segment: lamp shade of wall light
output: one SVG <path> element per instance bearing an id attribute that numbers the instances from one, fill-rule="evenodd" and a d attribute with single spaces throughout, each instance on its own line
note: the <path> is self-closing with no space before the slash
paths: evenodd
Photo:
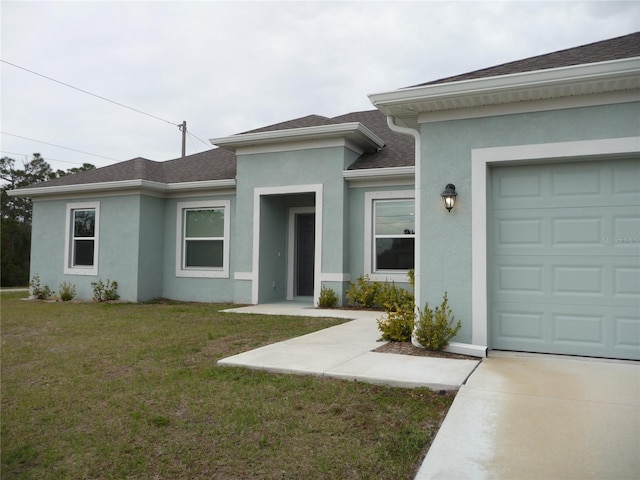
<path id="1" fill-rule="evenodd" d="M 451 184 L 447 184 L 444 191 L 440 194 L 443 199 L 445 207 L 449 212 L 453 209 L 456 199 L 457 193 L 455 189 L 455 185 Z"/>

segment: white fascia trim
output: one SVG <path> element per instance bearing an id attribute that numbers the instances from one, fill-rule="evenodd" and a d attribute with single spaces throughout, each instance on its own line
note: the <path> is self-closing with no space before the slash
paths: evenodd
<path id="1" fill-rule="evenodd" d="M 107 182 L 58 186 L 24 188 L 17 190 L 12 190 L 7 192 L 9 196 L 17 196 L 32 197 L 62 195 L 82 193 L 97 193 L 105 191 L 115 191 L 137 189 L 163 193 L 168 192 L 206 190 L 214 190 L 224 188 L 235 187 L 236 183 L 235 179 L 214 180 L 204 181 L 175 183 L 169 184 L 138 179 L 136 180 L 130 180 Z"/>
<path id="2" fill-rule="evenodd" d="M 347 148 L 360 155 L 365 151 L 361 146 L 343 137 L 334 137 L 330 138 L 317 138 L 291 141 L 284 141 L 275 143 L 251 145 L 238 147 L 235 150 L 236 155 L 247 155 L 307 150 L 324 148 L 339 147 Z"/>
<path id="3" fill-rule="evenodd" d="M 487 256 L 487 222 L 488 212 L 487 193 L 488 169 L 490 165 L 505 162 L 520 162 L 524 164 L 539 161 L 567 161 L 574 158 L 597 157 L 640 153 L 640 136 L 618 138 L 538 144 L 471 149 L 472 225 L 472 345 L 488 345 L 488 319 Z"/>
<path id="4" fill-rule="evenodd" d="M 418 124 L 478 118 L 557 110 L 636 102 L 640 102 L 640 91 L 631 91 L 627 90 L 597 94 L 574 96 L 514 103 L 489 105 L 450 110 L 444 110 L 420 113 L 417 117 Z"/>
<path id="5" fill-rule="evenodd" d="M 384 141 L 365 126 L 358 122 L 329 125 L 297 128 L 282 130 L 241 134 L 226 137 L 210 139 L 211 144 L 232 150 L 244 147 L 273 144 L 288 141 L 300 141 L 334 137 L 345 137 L 356 144 L 375 150 L 384 147 Z"/>
<path id="6" fill-rule="evenodd" d="M 393 167 L 355 170 L 344 170 L 342 173 L 343 178 L 351 182 L 375 180 L 379 179 L 382 177 L 388 178 L 407 177 L 411 177 L 415 178 L 415 172 L 416 168 L 413 166 L 407 166 L 405 167 Z"/>
<path id="7" fill-rule="evenodd" d="M 456 98 L 487 95 L 525 89 L 575 85 L 587 82 L 612 80 L 626 77 L 637 80 L 640 69 L 640 57 L 626 59 L 527 72 L 431 85 L 413 87 L 400 90 L 368 95 L 373 105 L 387 115 L 394 114 L 393 107 L 400 107 L 404 106 L 411 110 L 411 104 L 420 103 L 428 101 L 435 102 Z M 551 94 L 549 98 L 566 96 L 565 92 L 559 89 Z M 442 110 L 437 106 L 433 104 L 433 110 Z M 608 91 L 603 85 L 603 91 Z"/>

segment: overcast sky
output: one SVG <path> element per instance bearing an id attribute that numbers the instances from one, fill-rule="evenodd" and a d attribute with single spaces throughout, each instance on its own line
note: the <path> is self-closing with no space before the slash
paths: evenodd
<path id="1" fill-rule="evenodd" d="M 176 125 L 186 119 L 188 128 L 187 155 L 205 150 L 208 140 L 311 114 L 331 116 L 373 108 L 366 95 L 392 90 L 527 57 L 640 31 L 640 1 L 484 1 L 288 2 L 203 1 L 139 2 L 1 1 L 1 59 L 154 116 L 150 117 L 67 87 L 1 62 L 1 153 L 20 162 L 38 151 L 53 167 L 65 170 L 85 162 L 103 166 L 140 156 L 159 161 L 180 157 L 181 135 Z M 58 145 L 67 149 L 23 139 L 18 136 Z"/>

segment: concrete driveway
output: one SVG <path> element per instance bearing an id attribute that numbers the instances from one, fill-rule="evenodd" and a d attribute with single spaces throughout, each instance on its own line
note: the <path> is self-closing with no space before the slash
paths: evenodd
<path id="1" fill-rule="evenodd" d="M 491 356 L 483 361 L 461 388 L 417 475 L 416 480 L 437 479 L 582 479 L 640 479 L 640 362 L 613 362 L 543 356 L 509 356 Z"/>

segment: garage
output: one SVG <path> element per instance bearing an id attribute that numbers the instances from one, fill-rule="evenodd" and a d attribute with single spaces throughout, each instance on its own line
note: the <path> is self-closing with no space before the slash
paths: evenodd
<path id="1" fill-rule="evenodd" d="M 487 281 L 489 305 L 489 345 L 492 349 L 640 360 L 640 158 L 634 157 L 494 167 L 490 170 L 488 199 L 487 238 Z"/>

